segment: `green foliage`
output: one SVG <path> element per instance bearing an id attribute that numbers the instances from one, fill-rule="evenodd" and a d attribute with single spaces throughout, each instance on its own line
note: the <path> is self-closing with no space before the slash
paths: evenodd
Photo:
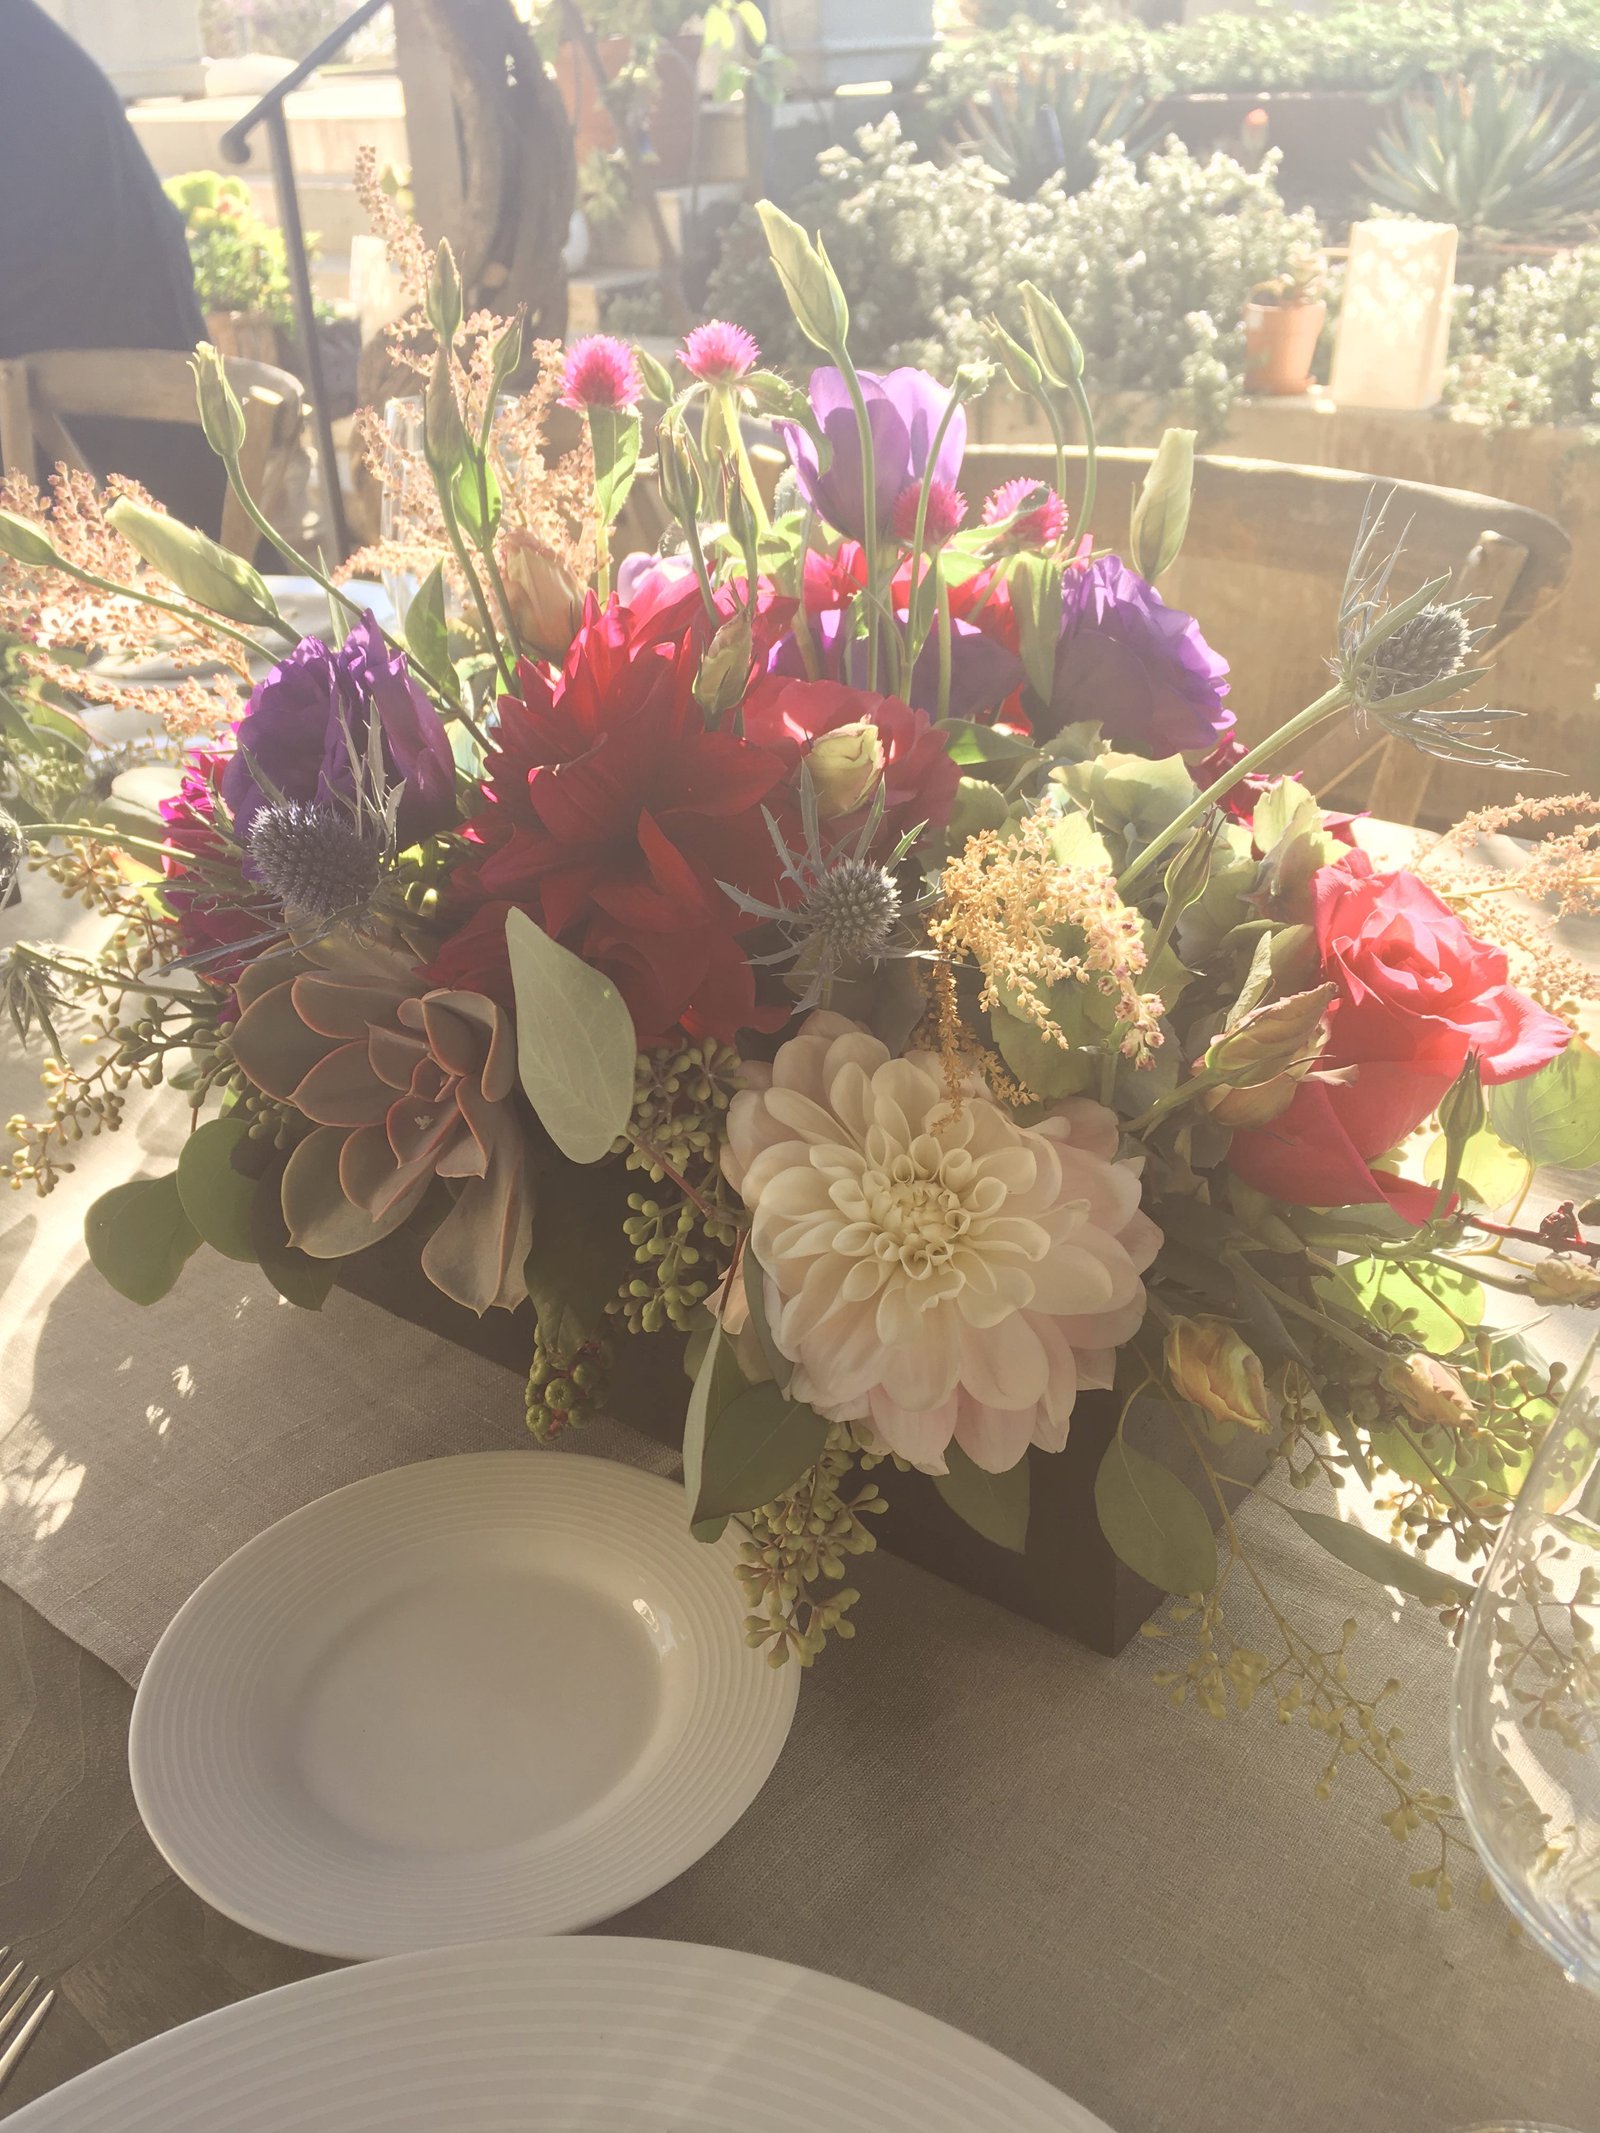
<path id="1" fill-rule="evenodd" d="M 507 914 L 507 942 L 516 997 L 518 1067 L 525 1093 L 556 1146 L 574 1163 L 594 1163 L 607 1154 L 626 1129 L 632 1111 L 637 1048 L 631 1016 L 612 983 L 550 937 L 519 909 Z"/>
<path id="2" fill-rule="evenodd" d="M 948 1472 L 933 1477 L 939 1497 L 974 1531 L 1002 1548 L 1020 1554 L 1026 1549 L 1030 1492 L 1030 1464 L 1027 1456 L 1005 1472 L 991 1473 L 977 1466 L 954 1441 L 947 1447 Z"/>
<path id="3" fill-rule="evenodd" d="M 1347 1567 L 1383 1586 L 1393 1587 L 1432 1606 L 1459 1607 L 1470 1601 L 1474 1587 L 1432 1567 L 1404 1548 L 1390 1544 L 1360 1526 L 1322 1512 L 1291 1510 L 1290 1515 L 1308 1536 Z"/>
<path id="4" fill-rule="evenodd" d="M 257 1180 L 234 1167 L 233 1157 L 249 1136 L 249 1119 L 238 1113 L 206 1121 L 189 1136 L 180 1154 L 176 1174 L 178 1194 L 183 1211 L 203 1241 L 226 1257 L 254 1264 L 258 1256 L 252 1229 L 252 1214 Z"/>
<path id="5" fill-rule="evenodd" d="M 942 50 L 930 69 L 930 91 L 947 107 L 1008 66 L 1054 62 L 1138 82 L 1149 96 L 1191 92 L 1264 92 L 1301 89 L 1378 90 L 1462 70 L 1483 56 L 1504 64 L 1542 66 L 1569 79 L 1600 78 L 1600 0 L 1386 0 L 1333 0 L 1324 8 L 1266 5 L 1212 13 L 1190 23 L 1152 30 L 1098 7 L 1066 10 L 1080 19 L 1062 24 L 1060 6 L 1044 4 L 1014 15 L 1007 0 L 989 0 L 981 18 L 988 33 Z"/>
<path id="6" fill-rule="evenodd" d="M 1576 1036 L 1557 1057 L 1531 1076 L 1494 1087 L 1487 1092 L 1490 1120 L 1496 1134 L 1534 1163 L 1586 1168 L 1600 1162 L 1600 1057 Z"/>
<path id="7" fill-rule="evenodd" d="M 917 136 L 938 160 L 972 154 L 1003 178 L 1014 198 L 1029 200 L 1054 180 L 1070 195 L 1093 183 L 1099 171 L 1096 149 L 1121 144 L 1137 157 L 1151 145 L 1153 135 L 1142 85 L 1119 76 L 1085 71 L 1070 58 L 1048 53 L 1032 64 L 998 56 L 997 71 L 953 108 L 943 98 L 937 103 L 935 121 Z"/>
<path id="8" fill-rule="evenodd" d="M 1119 1433 L 1110 1444 L 1096 1473 L 1095 1506 L 1103 1533 L 1118 1558 L 1158 1588 L 1183 1596 L 1209 1592 L 1217 1580 L 1217 1546 L 1206 1512 L 1193 1492 L 1165 1466 L 1128 1446 Z"/>
<path id="9" fill-rule="evenodd" d="M 830 1427 L 807 1403 L 794 1399 L 770 1381 L 741 1388 L 713 1415 L 709 1411 L 700 1464 L 700 1486 L 692 1509 L 695 1522 L 758 1509 L 791 1488 L 822 1456 Z"/>
<path id="10" fill-rule="evenodd" d="M 201 170 L 167 180 L 164 190 L 182 215 L 200 306 L 204 313 L 239 312 L 260 313 L 286 329 L 294 324 L 284 236 L 255 212 L 248 186 L 238 178 Z"/>
<path id="11" fill-rule="evenodd" d="M 89 1206 L 85 1221 L 85 1239 L 91 1262 L 112 1287 L 133 1302 L 148 1306 L 170 1292 L 187 1260 L 203 1241 L 183 1208 L 175 1172 L 159 1178 L 137 1179 L 111 1189 Z"/>
<path id="12" fill-rule="evenodd" d="M 1504 72 L 1485 60 L 1470 72 L 1436 83 L 1429 98 L 1404 104 L 1361 175 L 1379 205 L 1431 220 L 1454 223 L 1468 233 L 1494 231 L 1530 239 L 1569 233 L 1600 197 L 1600 108 L 1591 97 L 1576 99 L 1539 78 Z"/>
<path id="13" fill-rule="evenodd" d="M 1600 425 L 1600 243 L 1563 252 L 1547 263 L 1514 265 L 1493 287 L 1468 293 L 1457 322 L 1450 397 L 1497 429 L 1542 424 Z"/>
<path id="14" fill-rule="evenodd" d="M 1021 330 L 1020 282 L 1031 280 L 1058 302 L 1086 351 L 1088 380 L 1095 394 L 1130 392 L 1169 397 L 1176 413 L 1210 437 L 1218 432 L 1243 378 L 1243 304 L 1252 286 L 1281 272 L 1292 250 L 1318 239 L 1313 218 L 1288 213 L 1275 189 L 1275 160 L 1253 174 L 1223 155 L 1203 161 L 1174 145 L 1149 158 L 1143 177 L 1128 156 L 1104 150 L 1095 182 L 1072 196 L 1055 180 L 1032 200 L 1017 200 L 975 159 L 941 166 L 922 160 L 892 118 L 818 158 L 818 177 L 795 204 L 801 226 L 820 230 L 850 305 L 852 353 L 864 365 L 920 364 L 944 376 L 987 351 L 980 321 L 991 312 Z M 804 369 L 815 359 L 788 312 L 753 211 L 734 226 L 706 299 L 709 312 L 736 319 L 755 333 L 769 360 Z"/>

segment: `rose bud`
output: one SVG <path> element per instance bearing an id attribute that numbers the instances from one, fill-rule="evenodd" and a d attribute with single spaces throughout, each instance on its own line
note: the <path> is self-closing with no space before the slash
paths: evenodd
<path id="1" fill-rule="evenodd" d="M 511 529 L 502 535 L 499 543 L 501 567 L 509 603 L 511 623 L 523 645 L 550 659 L 562 659 L 570 647 L 583 616 L 582 591 L 555 553 L 524 529 Z"/>
<path id="2" fill-rule="evenodd" d="M 1323 1013 L 1336 988 L 1328 984 L 1287 996 L 1252 1010 L 1212 1042 L 1205 1055 L 1204 1066 L 1225 1078 L 1205 1092 L 1200 1100 L 1220 1123 L 1233 1127 L 1257 1127 L 1280 1115 L 1293 1099 L 1296 1086 L 1310 1070 L 1329 1039 Z"/>
<path id="3" fill-rule="evenodd" d="M 1381 1374 L 1381 1383 L 1394 1395 L 1409 1418 L 1422 1425 L 1457 1429 L 1471 1425 L 1476 1418 L 1476 1405 L 1455 1371 L 1426 1352 L 1418 1351 L 1387 1364 Z"/>
<path id="4" fill-rule="evenodd" d="M 1212 1318 L 1192 1319 L 1179 1317 L 1166 1335 L 1165 1359 L 1173 1389 L 1217 1421 L 1264 1431 L 1271 1427 L 1262 1363 L 1252 1348 L 1224 1321 Z"/>
<path id="5" fill-rule="evenodd" d="M 817 800 L 819 817 L 825 821 L 848 815 L 867 801 L 882 776 L 884 763 L 883 744 L 877 728 L 871 721 L 859 720 L 836 727 L 816 738 L 805 759 Z"/>

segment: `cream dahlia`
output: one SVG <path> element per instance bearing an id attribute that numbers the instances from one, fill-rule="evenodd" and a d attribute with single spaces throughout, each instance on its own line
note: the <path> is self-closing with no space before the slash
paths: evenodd
<path id="1" fill-rule="evenodd" d="M 1078 1388 L 1111 1385 L 1114 1350 L 1140 1326 L 1145 1300 L 1140 1274 L 1160 1248 L 1160 1231 L 1140 1210 L 1139 1165 L 1115 1159 L 1119 1135 L 1113 1114 L 1089 1100 L 1069 1100 L 1036 1126 L 1021 1126 L 975 1080 L 952 1102 L 939 1059 L 928 1053 L 896 1058 L 860 1025 L 828 1011 L 814 1013 L 768 1067 L 750 1064 L 730 1110 L 723 1168 L 752 1213 L 751 1240 L 767 1279 L 764 1300 L 775 1344 L 794 1365 L 792 1390 L 829 1419 L 859 1423 L 870 1443 L 940 1473 L 952 1438 L 979 1466 L 998 1472 L 1017 1464 L 1031 1442 L 1056 1451 L 1064 1444 Z"/>

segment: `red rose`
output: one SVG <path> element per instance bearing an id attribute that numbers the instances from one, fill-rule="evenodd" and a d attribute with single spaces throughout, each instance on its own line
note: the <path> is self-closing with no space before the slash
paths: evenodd
<path id="1" fill-rule="evenodd" d="M 873 849 L 889 852 L 904 833 L 921 825 L 941 827 L 948 819 L 961 772 L 927 714 L 900 701 L 828 681 L 808 681 L 767 674 L 754 683 L 742 707 L 746 740 L 783 753 L 795 767 L 825 734 L 864 722 L 875 728 L 881 745 L 884 811 Z M 865 807 L 829 824 L 832 840 L 841 846 L 852 843 L 866 819 Z"/>
<path id="2" fill-rule="evenodd" d="M 1331 1037 L 1318 1066 L 1355 1070 L 1347 1083 L 1304 1082 L 1287 1110 L 1268 1126 L 1234 1134 L 1228 1163 L 1246 1182 L 1291 1204 L 1339 1205 L 1386 1199 L 1413 1220 L 1430 1213 L 1436 1193 L 1371 1170 L 1371 1160 L 1386 1154 L 1427 1118 L 1472 1054 L 1486 1084 L 1526 1077 L 1555 1057 L 1571 1037 L 1567 1026 L 1510 985 L 1504 952 L 1470 935 L 1457 916 L 1412 873 L 1376 874 L 1366 853 L 1356 850 L 1337 865 L 1323 868 L 1312 879 L 1314 921 L 1324 978 L 1339 988 L 1328 1012 Z"/>
<path id="3" fill-rule="evenodd" d="M 709 732 L 693 695 L 698 630 L 675 642 L 661 637 L 659 611 L 640 630 L 616 603 L 603 613 L 592 602 L 559 676 L 525 661 L 517 669 L 521 696 L 503 698 L 485 793 L 488 806 L 466 826 L 480 853 L 455 871 L 453 913 L 465 921 L 441 950 L 429 974 L 439 983 L 469 983 L 504 1001 L 510 994 L 503 930 L 505 908 L 514 903 L 575 953 L 613 978 L 632 1012 L 642 1045 L 665 1040 L 679 1025 L 727 1040 L 755 1017 L 754 974 L 733 936 L 751 924 L 718 885 L 727 882 L 769 901 L 776 893 L 777 855 L 761 812 L 785 777 L 785 758 L 724 728 Z"/>

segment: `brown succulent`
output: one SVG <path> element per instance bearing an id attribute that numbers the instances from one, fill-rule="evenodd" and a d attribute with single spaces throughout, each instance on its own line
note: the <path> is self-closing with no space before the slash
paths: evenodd
<path id="1" fill-rule="evenodd" d="M 514 1026 L 501 1008 L 479 993 L 432 988 L 403 954 L 366 944 L 347 962 L 325 943 L 306 955 L 271 958 L 245 973 L 231 1049 L 244 1073 L 265 1093 L 293 1105 L 315 1128 L 291 1154 L 282 1182 L 283 1210 L 291 1241 L 316 1259 L 345 1257 L 394 1231 L 415 1211 L 435 1177 L 448 1182 L 454 1203 L 423 1248 L 422 1269 L 445 1294 L 477 1312 L 523 1301 L 533 1202 L 524 1134 L 511 1100 L 516 1083 Z"/>

